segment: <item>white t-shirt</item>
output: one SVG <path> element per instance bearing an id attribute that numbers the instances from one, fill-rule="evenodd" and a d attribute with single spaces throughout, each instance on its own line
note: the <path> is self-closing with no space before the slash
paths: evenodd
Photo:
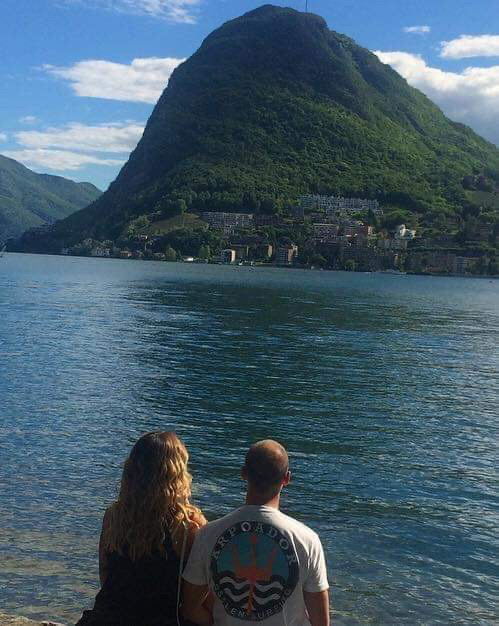
<path id="1" fill-rule="evenodd" d="M 232 513 L 203 527 L 196 536 L 183 577 L 187 581 L 196 585 L 209 585 L 215 596 L 214 621 L 215 626 L 242 626 L 242 622 L 261 622 L 266 626 L 310 626 L 302 592 L 320 592 L 329 588 L 323 548 L 317 534 L 306 526 L 272 507 L 245 505 Z"/>

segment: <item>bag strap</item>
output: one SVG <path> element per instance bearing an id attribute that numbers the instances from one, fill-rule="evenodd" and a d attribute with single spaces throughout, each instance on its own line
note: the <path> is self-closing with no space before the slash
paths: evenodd
<path id="1" fill-rule="evenodd" d="M 186 550 L 188 534 L 189 534 L 190 524 L 184 522 L 182 523 L 184 530 L 184 534 L 183 538 L 180 559 L 177 595 L 177 605 L 176 609 L 177 625 L 181 626 L 180 621 L 180 609 L 181 595 L 182 575 L 184 568 L 184 562 Z"/>

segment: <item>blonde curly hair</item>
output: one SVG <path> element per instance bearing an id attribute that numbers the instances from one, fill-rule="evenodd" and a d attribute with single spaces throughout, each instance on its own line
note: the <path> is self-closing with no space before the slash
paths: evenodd
<path id="1" fill-rule="evenodd" d="M 200 510 L 190 503 L 192 477 L 188 471 L 188 453 L 184 444 L 174 432 L 158 432 L 147 433 L 137 441 L 124 465 L 118 500 L 107 509 L 105 527 L 103 531 L 103 545 L 106 550 L 123 554 L 124 548 L 131 560 L 135 561 L 156 551 L 164 552 L 164 543 L 166 531 L 173 537 L 178 529 L 185 523 L 204 524 L 205 520 Z"/>

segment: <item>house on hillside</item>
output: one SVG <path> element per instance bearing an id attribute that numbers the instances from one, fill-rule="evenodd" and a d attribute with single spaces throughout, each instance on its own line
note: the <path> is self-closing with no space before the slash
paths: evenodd
<path id="1" fill-rule="evenodd" d="M 288 266 L 292 265 L 298 253 L 298 247 L 294 244 L 290 244 L 286 245 L 280 246 L 277 249 L 275 263 L 279 266 Z"/>

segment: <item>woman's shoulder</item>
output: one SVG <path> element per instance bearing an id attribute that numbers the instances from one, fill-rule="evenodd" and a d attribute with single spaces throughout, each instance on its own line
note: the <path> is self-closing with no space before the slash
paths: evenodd
<path id="1" fill-rule="evenodd" d="M 195 528 L 196 531 L 207 524 L 207 521 L 201 510 L 196 508 L 189 512 L 189 520 L 190 526 Z"/>

